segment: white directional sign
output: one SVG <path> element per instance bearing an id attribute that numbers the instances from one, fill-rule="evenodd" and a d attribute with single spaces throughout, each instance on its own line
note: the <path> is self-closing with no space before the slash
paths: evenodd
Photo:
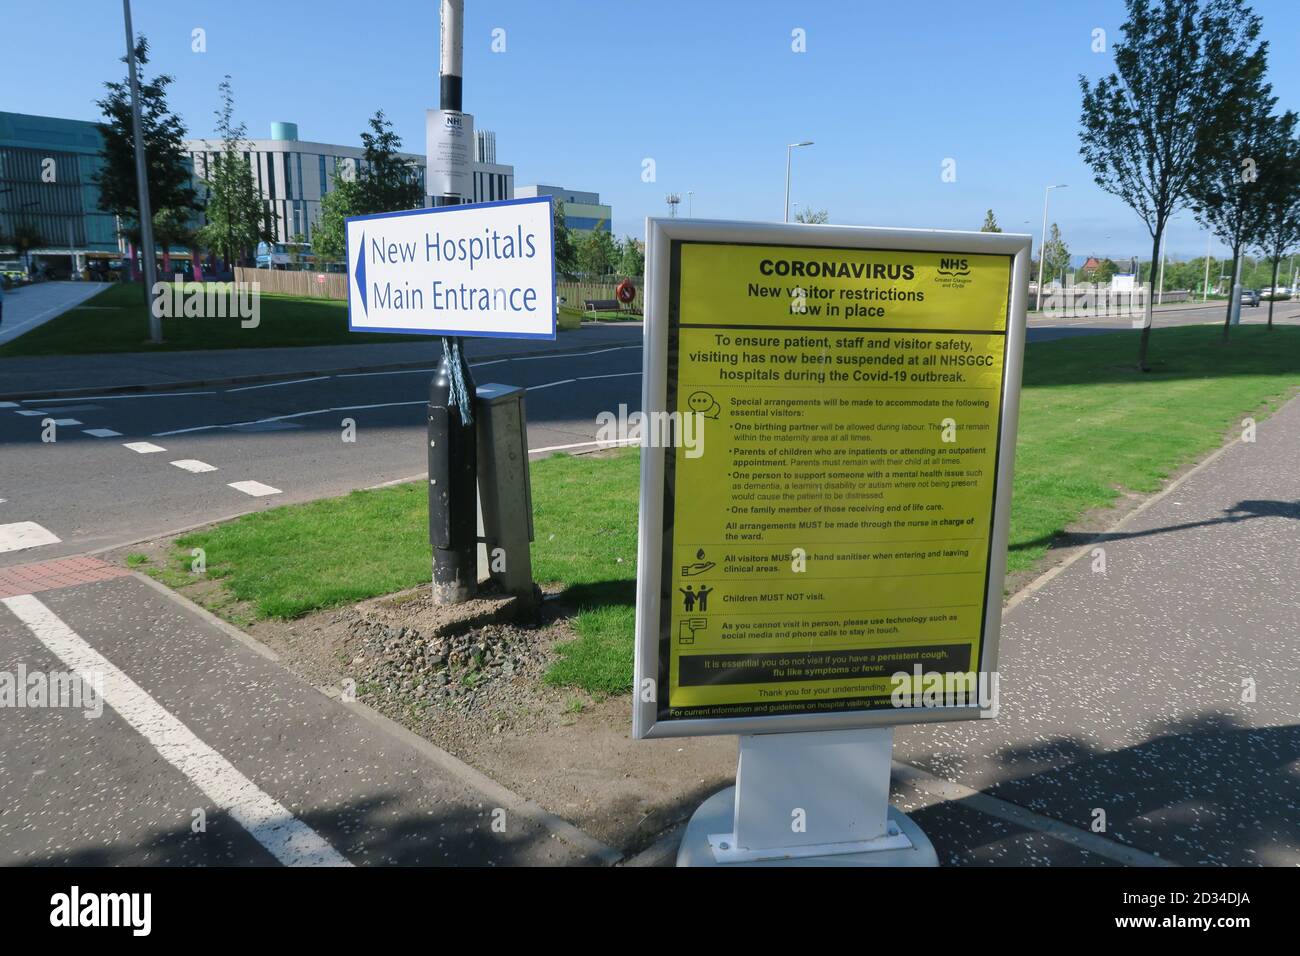
<path id="1" fill-rule="evenodd" d="M 551 200 L 543 197 L 377 214 L 346 219 L 349 323 L 350 330 L 495 337 L 554 339 L 556 302 Z"/>

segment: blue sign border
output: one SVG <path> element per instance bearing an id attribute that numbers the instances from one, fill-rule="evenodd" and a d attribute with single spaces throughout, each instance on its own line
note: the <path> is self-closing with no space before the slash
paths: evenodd
<path id="1" fill-rule="evenodd" d="M 557 320 L 555 259 L 554 244 L 555 238 L 553 200 L 551 195 L 436 207 L 430 207 L 350 217 L 345 218 L 345 279 L 347 284 L 348 328 L 349 332 L 370 332 L 445 336 L 450 337 L 474 337 L 555 340 L 557 336 Z M 352 265 L 347 223 L 407 216 L 433 214 L 503 206 L 545 203 L 551 208 L 551 292 L 550 297 L 552 326 L 550 333 L 531 333 L 393 328 L 366 326 L 357 328 L 353 324 L 353 287 Z"/>

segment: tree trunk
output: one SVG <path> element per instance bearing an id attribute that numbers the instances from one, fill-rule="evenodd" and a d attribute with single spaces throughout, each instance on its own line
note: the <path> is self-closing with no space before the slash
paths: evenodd
<path id="1" fill-rule="evenodd" d="M 1153 253 L 1151 263 L 1151 279 L 1149 292 L 1145 308 L 1144 323 L 1140 338 L 1138 358 L 1138 370 L 1142 372 L 1150 371 L 1147 362 L 1147 358 L 1150 334 L 1153 322 L 1153 305 L 1154 307 L 1156 273 L 1163 230 L 1163 224 L 1158 228 L 1153 239 Z M 1140 262 L 1138 268 L 1140 272 Z"/>
<path id="2" fill-rule="evenodd" d="M 1229 295 L 1222 338 L 1225 343 L 1229 338 L 1234 305 L 1236 301 L 1236 285 L 1238 284 L 1240 267 L 1240 243 L 1233 246 L 1233 265 L 1229 289 Z"/>
<path id="3" fill-rule="evenodd" d="M 1277 295 L 1277 281 L 1280 263 L 1280 258 L 1274 258 L 1273 262 L 1272 283 L 1272 291 L 1270 296 L 1267 325 L 1270 330 L 1273 328 L 1273 317 L 1274 305 Z"/>

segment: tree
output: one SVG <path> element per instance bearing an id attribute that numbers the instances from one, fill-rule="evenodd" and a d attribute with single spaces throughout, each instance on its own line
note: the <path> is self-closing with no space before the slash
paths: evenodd
<path id="1" fill-rule="evenodd" d="M 1124 38 L 1113 46 L 1115 71 L 1092 84 L 1081 75 L 1080 153 L 1092 169 L 1097 185 L 1126 202 L 1146 224 L 1153 243 L 1152 262 L 1157 261 L 1165 228 L 1173 213 L 1187 203 L 1197 162 L 1214 153 L 1217 142 L 1235 125 L 1236 91 L 1251 60 L 1262 56 L 1262 46 L 1256 46 L 1261 21 L 1239 0 L 1126 0 L 1128 18 L 1121 30 Z M 1146 371 L 1153 305 L 1149 297 L 1137 356 L 1139 369 Z"/>
<path id="2" fill-rule="evenodd" d="M 319 218 L 313 232 L 313 252 L 319 264 L 343 261 L 346 251 L 345 218 L 359 214 L 359 183 L 335 174 L 332 178 L 332 185 L 322 198 Z"/>
<path id="3" fill-rule="evenodd" d="M 1283 120 L 1271 114 L 1277 98 L 1270 96 L 1271 88 L 1264 80 L 1264 43 L 1247 64 L 1248 71 L 1235 95 L 1237 123 L 1223 130 L 1215 149 L 1203 151 L 1192 176 L 1190 193 L 1197 219 L 1231 249 L 1232 269 L 1229 285 L 1233 289 L 1239 281 L 1240 258 L 1243 247 L 1258 237 L 1263 216 L 1261 206 L 1267 191 L 1260 181 L 1261 174 L 1285 175 L 1281 170 L 1270 170 L 1259 167 L 1267 144 L 1283 135 L 1282 125 L 1294 127 L 1294 115 Z M 1229 338 L 1234 305 L 1231 296 L 1225 310 L 1223 338 Z"/>
<path id="4" fill-rule="evenodd" d="M 164 275 L 170 272 L 170 249 L 174 247 L 188 248 L 192 245 L 195 237 L 192 210 L 187 208 L 165 207 L 153 212 L 153 233 L 163 261 Z"/>
<path id="5" fill-rule="evenodd" d="M 795 220 L 800 223 L 811 224 L 823 224 L 828 223 L 828 211 L 824 209 L 814 210 L 807 207 L 796 213 Z"/>
<path id="6" fill-rule="evenodd" d="M 556 272 L 567 278 L 572 278 L 578 270 L 577 254 L 572 233 L 567 227 L 563 202 L 552 198 L 555 264 Z"/>
<path id="7" fill-rule="evenodd" d="M 162 73 L 150 80 L 141 71 L 139 77 L 141 127 L 150 203 L 153 210 L 176 210 L 170 216 L 199 209 L 184 148 L 186 127 L 167 105 L 167 90 L 174 78 Z M 106 82 L 107 95 L 96 103 L 108 122 L 99 124 L 102 140 L 101 156 L 104 163 L 92 178 L 99 191 L 98 207 L 119 217 L 121 235 L 129 239 L 139 236 L 139 195 L 136 171 L 129 77 L 117 82 Z M 142 34 L 136 41 L 135 55 L 139 68 L 148 64 L 148 42 Z"/>
<path id="8" fill-rule="evenodd" d="M 645 260 L 644 251 L 640 242 L 632 236 L 627 236 L 621 246 L 621 251 L 617 269 L 620 274 L 627 277 L 640 277 L 644 275 Z"/>
<path id="9" fill-rule="evenodd" d="M 1296 135 L 1297 120 L 1295 114 L 1289 112 L 1280 119 L 1274 134 L 1264 145 L 1260 162 L 1262 194 L 1259 198 L 1259 218 L 1255 243 L 1264 257 L 1271 262 L 1271 289 L 1277 290 L 1279 265 L 1288 250 L 1300 246 L 1300 140 Z M 1269 300 L 1268 327 L 1273 328 L 1274 295 Z"/>
<path id="10" fill-rule="evenodd" d="M 378 110 L 369 120 L 370 131 L 361 133 L 364 153 L 357 180 L 358 215 L 418 208 L 424 205 L 424 193 L 418 177 L 418 169 L 398 155 L 402 142 L 382 110 Z"/>
<path id="11" fill-rule="evenodd" d="M 271 242 L 275 239 L 274 216 L 269 203 L 264 203 L 255 184 L 251 167 L 242 155 L 248 148 L 246 125 L 233 122 L 233 95 L 228 74 L 219 86 L 222 105 L 216 111 L 216 132 L 220 140 L 220 151 L 214 153 L 210 167 L 205 170 L 206 206 L 206 224 L 198 230 L 198 241 L 207 248 L 219 251 L 221 257 L 227 264 L 246 259 L 259 242 Z"/>
<path id="12" fill-rule="evenodd" d="M 589 278 L 599 278 L 607 275 L 614 270 L 617 254 L 615 244 L 611 234 L 603 230 L 593 230 L 579 243 L 577 252 L 579 268 Z"/>
<path id="13" fill-rule="evenodd" d="M 987 233 L 1001 233 L 1003 229 L 998 225 L 993 209 L 988 209 L 986 213 L 985 219 L 980 231 Z"/>
<path id="14" fill-rule="evenodd" d="M 1058 224 L 1052 222 L 1049 238 L 1042 252 L 1045 260 L 1044 277 L 1043 281 L 1045 285 L 1066 271 L 1070 263 L 1070 253 L 1062 237 Z"/>
<path id="15" fill-rule="evenodd" d="M 31 270 L 30 257 L 30 250 L 35 247 L 45 245 L 46 239 L 37 225 L 28 219 L 22 218 L 14 224 L 9 240 L 18 254 L 22 256 L 24 265 L 24 271 L 30 275 Z"/>

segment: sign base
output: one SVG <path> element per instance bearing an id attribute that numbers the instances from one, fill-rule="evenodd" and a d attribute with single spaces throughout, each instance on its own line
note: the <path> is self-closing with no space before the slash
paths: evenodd
<path id="1" fill-rule="evenodd" d="M 887 802 L 892 751 L 892 727 L 843 731 L 741 736 L 736 785 L 710 797 L 691 817 L 678 851 L 677 866 L 938 866 L 937 854 L 919 826 Z"/>

